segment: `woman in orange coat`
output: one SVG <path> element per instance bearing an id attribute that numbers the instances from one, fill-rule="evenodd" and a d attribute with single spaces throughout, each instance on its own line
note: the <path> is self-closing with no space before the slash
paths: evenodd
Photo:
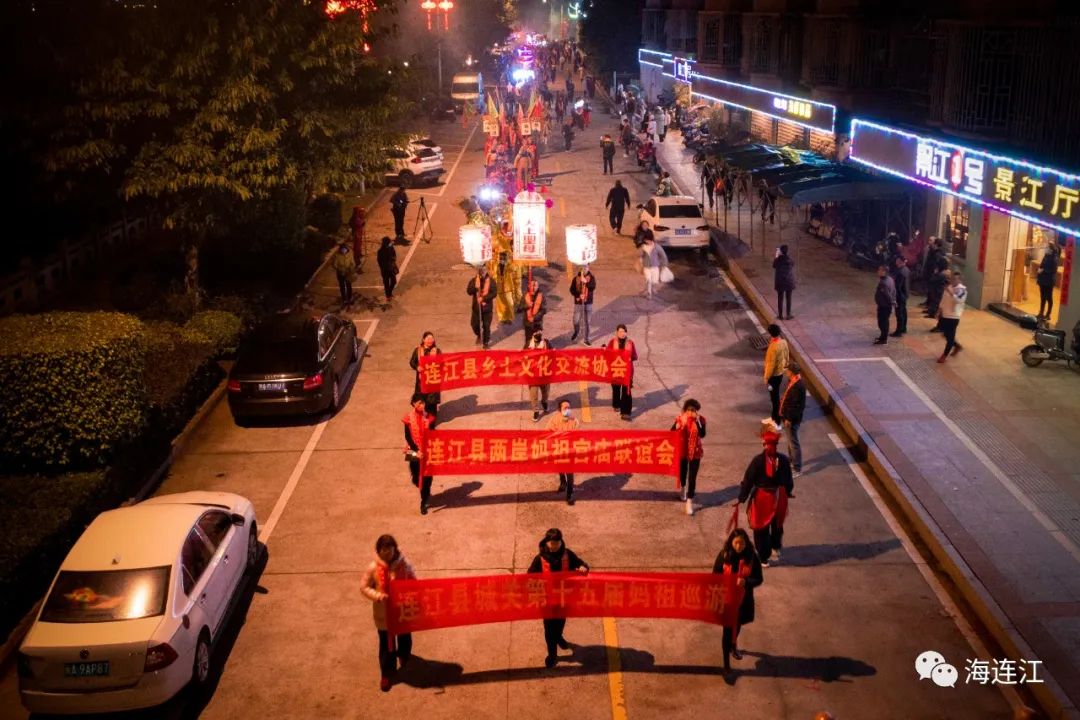
<path id="1" fill-rule="evenodd" d="M 399 663 L 403 669 L 411 657 L 412 641 L 411 634 L 388 635 L 386 620 L 387 603 L 393 580 L 416 579 L 414 570 L 401 552 L 393 536 L 384 533 L 376 542 L 376 556 L 365 572 L 361 585 L 363 594 L 373 603 L 373 617 L 377 630 L 379 645 L 379 659 L 381 675 L 380 688 L 383 692 L 389 691 Z"/>

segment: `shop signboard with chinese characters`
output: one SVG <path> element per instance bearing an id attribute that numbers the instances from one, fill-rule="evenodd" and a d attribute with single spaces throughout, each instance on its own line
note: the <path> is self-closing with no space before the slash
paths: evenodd
<path id="1" fill-rule="evenodd" d="M 825 133 L 832 134 L 835 126 L 836 108 L 829 104 L 796 97 L 693 72 L 692 96 L 749 110 Z"/>
<path id="2" fill-rule="evenodd" d="M 1001 156 L 855 118 L 852 123 L 851 159 L 874 168 L 966 199 L 1010 215 L 1074 236 L 1080 234 L 1080 177 L 1025 161 Z"/>
<path id="3" fill-rule="evenodd" d="M 673 57 L 665 58 L 663 62 L 664 66 L 663 74 L 678 81 L 690 84 L 694 73 L 695 60 L 674 56 Z"/>

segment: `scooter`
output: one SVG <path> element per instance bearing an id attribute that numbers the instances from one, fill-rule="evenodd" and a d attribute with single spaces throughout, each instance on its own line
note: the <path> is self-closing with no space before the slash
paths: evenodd
<path id="1" fill-rule="evenodd" d="M 1021 328 L 1033 331 L 1034 344 L 1025 347 L 1020 351 L 1021 359 L 1027 367 L 1038 367 L 1045 360 L 1059 361 L 1063 360 L 1075 370 L 1080 371 L 1080 321 L 1075 325 L 1072 332 L 1073 339 L 1069 349 L 1065 348 L 1066 331 L 1050 329 L 1044 319 L 1028 315 L 1020 319 Z"/>
<path id="2" fill-rule="evenodd" d="M 848 248 L 848 263 L 854 267 L 867 267 L 874 269 L 887 264 L 887 243 L 883 240 L 874 242 L 864 237 L 853 238 Z"/>

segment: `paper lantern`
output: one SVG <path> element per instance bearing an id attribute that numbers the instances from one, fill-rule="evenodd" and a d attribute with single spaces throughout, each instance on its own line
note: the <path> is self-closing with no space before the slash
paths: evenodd
<path id="1" fill-rule="evenodd" d="M 597 255 L 597 226 L 590 224 L 575 224 L 567 226 L 565 230 L 567 253 L 567 258 L 570 263 L 578 265 L 586 265 L 596 261 Z"/>
<path id="2" fill-rule="evenodd" d="M 547 220 L 545 199 L 536 191 L 523 190 L 515 196 L 513 206 L 513 255 L 516 260 L 538 260 L 542 261 L 546 259 Z"/>
<path id="3" fill-rule="evenodd" d="M 471 265 L 478 266 L 490 261 L 493 253 L 492 246 L 491 228 L 487 225 L 474 225 L 470 224 L 459 227 L 459 241 L 464 262 Z"/>

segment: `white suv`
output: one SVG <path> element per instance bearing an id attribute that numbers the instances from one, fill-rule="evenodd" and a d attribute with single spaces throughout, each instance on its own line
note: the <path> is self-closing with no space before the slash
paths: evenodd
<path id="1" fill-rule="evenodd" d="M 710 228 L 695 197 L 687 196 L 654 196 L 643 205 L 636 206 L 641 210 L 638 221 L 648 221 L 657 243 L 665 247 L 682 248 L 707 248 L 710 244 Z"/>
<path id="2" fill-rule="evenodd" d="M 444 172 L 442 154 L 431 148 L 411 146 L 407 148 L 401 147 L 394 147 L 386 150 L 387 160 L 387 169 L 385 173 L 386 184 L 397 184 L 407 187 L 426 182 L 437 183 L 439 178 Z"/>

